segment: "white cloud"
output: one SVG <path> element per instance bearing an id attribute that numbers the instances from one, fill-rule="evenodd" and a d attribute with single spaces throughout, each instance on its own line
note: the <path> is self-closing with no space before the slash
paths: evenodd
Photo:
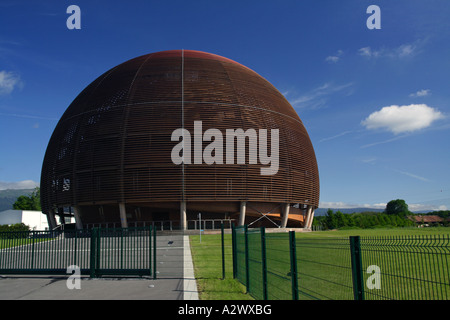
<path id="1" fill-rule="evenodd" d="M 369 47 L 362 47 L 364 48 L 360 48 L 358 51 L 360 55 L 368 57 L 378 57 L 380 53 L 380 51 L 374 51 Z"/>
<path id="2" fill-rule="evenodd" d="M 411 97 L 422 97 L 426 96 L 430 94 L 430 90 L 428 89 L 424 89 L 420 90 L 416 92 L 409 95 Z"/>
<path id="3" fill-rule="evenodd" d="M 348 134 L 354 132 L 352 131 L 344 131 L 344 132 L 337 134 L 336 135 L 324 138 L 322 138 L 322 139 L 318 141 L 321 142 L 332 140 Z"/>
<path id="4" fill-rule="evenodd" d="M 360 160 L 364 163 L 372 165 L 375 165 L 377 161 L 377 158 L 371 157 L 373 158 L 368 158 Z"/>
<path id="5" fill-rule="evenodd" d="M 338 61 L 339 61 L 340 57 L 336 56 L 328 56 L 325 60 L 325 61 L 335 63 Z"/>
<path id="6" fill-rule="evenodd" d="M 347 89 L 350 90 L 346 93 L 348 94 L 352 92 L 351 88 L 353 85 L 353 83 L 348 83 L 341 85 L 337 85 L 330 83 L 325 83 L 325 84 L 312 90 L 309 92 L 297 98 L 292 99 L 290 102 L 293 107 L 299 107 L 303 108 L 316 109 L 321 107 L 326 104 L 328 96 L 342 91 Z"/>
<path id="7" fill-rule="evenodd" d="M 337 63 L 340 59 L 343 54 L 343 51 L 342 50 L 338 50 L 338 52 L 334 55 L 326 57 L 325 61 L 332 63 Z"/>
<path id="8" fill-rule="evenodd" d="M 342 202 L 320 202 L 319 207 L 322 208 L 334 208 L 338 209 L 349 208 L 354 208 L 359 207 L 359 206 L 346 203 Z"/>
<path id="9" fill-rule="evenodd" d="M 413 212 L 422 211 L 445 210 L 448 210 L 447 206 L 443 205 L 424 204 L 408 204 L 408 209 Z"/>
<path id="10" fill-rule="evenodd" d="M 322 208 L 344 209 L 357 208 L 379 209 L 385 209 L 386 205 L 386 203 L 365 204 L 354 204 L 342 202 L 320 202 L 319 207 Z"/>
<path id="11" fill-rule="evenodd" d="M 0 190 L 11 189 L 34 189 L 34 188 L 39 186 L 39 183 L 36 182 L 32 180 L 22 180 L 24 181 L 10 182 L 0 181 Z"/>
<path id="12" fill-rule="evenodd" d="M 394 55 L 400 57 L 400 58 L 410 56 L 414 54 L 416 49 L 417 48 L 413 45 L 409 44 L 405 45 L 402 45 L 394 51 Z"/>
<path id="13" fill-rule="evenodd" d="M 371 58 L 387 57 L 392 58 L 404 58 L 409 57 L 415 55 L 418 51 L 418 45 L 414 44 L 403 44 L 398 47 L 394 48 L 387 48 L 373 49 L 370 47 L 363 47 L 358 50 L 359 55 Z"/>
<path id="14" fill-rule="evenodd" d="M 0 113 L 0 116 L 16 117 L 23 118 L 32 119 L 49 120 L 54 120 L 58 121 L 60 119 L 58 118 L 38 116 L 25 114 L 1 113 Z"/>
<path id="15" fill-rule="evenodd" d="M 384 144 L 399 140 L 400 139 L 404 138 L 409 136 L 409 134 L 405 134 L 403 135 L 399 135 L 389 139 L 381 141 L 375 142 L 361 146 L 361 148 L 365 148 L 372 147 L 376 145 Z"/>
<path id="16" fill-rule="evenodd" d="M 425 104 L 413 104 L 401 106 L 394 105 L 383 107 L 381 110 L 374 112 L 361 122 L 368 129 L 376 129 L 383 128 L 396 134 L 415 131 L 429 127 L 435 120 L 441 119 L 444 117 L 442 113 L 435 109 L 430 107 Z"/>
<path id="17" fill-rule="evenodd" d="M 11 93 L 16 87 L 21 86 L 21 83 L 20 76 L 13 72 L 1 71 L 0 72 L 0 95 L 6 95 Z"/>
<path id="18" fill-rule="evenodd" d="M 430 182 L 430 180 L 426 178 L 419 176 L 418 175 L 403 171 L 398 170 L 394 170 L 402 174 L 419 180 L 427 182 Z"/>

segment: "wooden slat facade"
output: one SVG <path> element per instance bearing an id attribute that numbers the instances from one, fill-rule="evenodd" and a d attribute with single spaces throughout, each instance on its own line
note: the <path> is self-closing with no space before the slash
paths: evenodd
<path id="1" fill-rule="evenodd" d="M 96 220 L 95 214 L 98 210 L 87 210 L 88 206 L 125 204 L 141 207 L 160 207 L 162 203 L 167 203 L 167 207 L 184 200 L 188 205 L 196 203 L 222 203 L 242 201 L 268 203 L 286 203 L 319 206 L 319 174 L 314 150 L 307 132 L 298 115 L 283 95 L 266 80 L 253 71 L 234 61 L 215 55 L 197 51 L 173 50 L 144 55 L 121 64 L 103 74 L 82 91 L 67 109 L 57 125 L 46 150 L 41 177 L 41 197 L 43 213 L 57 207 L 70 206 L 85 207 L 83 219 Z M 271 176 L 261 175 L 260 168 L 269 166 L 259 164 L 225 164 L 225 137 L 226 129 L 279 129 L 279 171 Z M 181 127 L 190 131 L 193 143 L 194 121 L 202 121 L 203 132 L 211 128 L 221 130 L 224 140 L 224 164 L 192 164 L 176 165 L 171 161 L 171 150 L 179 142 L 171 141 L 171 133 Z M 202 147 L 206 147 L 210 142 L 204 141 Z"/>

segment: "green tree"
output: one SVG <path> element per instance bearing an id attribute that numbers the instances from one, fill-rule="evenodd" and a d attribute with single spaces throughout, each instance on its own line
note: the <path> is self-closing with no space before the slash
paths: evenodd
<path id="1" fill-rule="evenodd" d="M 336 217 L 336 228 L 341 228 L 345 226 L 346 226 L 345 216 L 342 212 L 338 210 L 335 215 Z"/>
<path id="2" fill-rule="evenodd" d="M 350 227 L 354 227 L 355 226 L 355 222 L 354 215 L 352 214 L 348 214 L 344 216 L 346 216 L 346 226 Z"/>
<path id="3" fill-rule="evenodd" d="M 337 225 L 338 225 L 336 216 L 333 212 L 333 210 L 329 209 L 328 208 L 327 213 L 326 222 L 328 229 L 334 229 L 338 227 Z"/>
<path id="4" fill-rule="evenodd" d="M 40 196 L 40 188 L 36 187 L 34 191 L 29 195 L 31 196 L 24 196 L 26 195 L 19 196 L 13 205 L 13 209 L 18 210 L 30 210 L 41 211 Z"/>
<path id="5" fill-rule="evenodd" d="M 385 226 L 389 224 L 388 221 L 388 216 L 385 214 L 379 214 L 378 217 L 378 221 L 381 226 Z"/>
<path id="6" fill-rule="evenodd" d="M 392 200 L 388 202 L 386 206 L 385 213 L 389 215 L 399 215 L 404 216 L 410 213 L 408 207 L 408 206 L 404 200 L 400 199 L 395 199 L 397 200 Z"/>

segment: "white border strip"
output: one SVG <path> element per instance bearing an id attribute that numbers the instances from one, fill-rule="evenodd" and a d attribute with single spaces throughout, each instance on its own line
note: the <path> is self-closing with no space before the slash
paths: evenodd
<path id="1" fill-rule="evenodd" d="M 189 235 L 184 235 L 184 272 L 183 295 L 183 300 L 199 300 L 196 280 L 194 274 L 194 268 L 191 253 L 189 241 Z"/>

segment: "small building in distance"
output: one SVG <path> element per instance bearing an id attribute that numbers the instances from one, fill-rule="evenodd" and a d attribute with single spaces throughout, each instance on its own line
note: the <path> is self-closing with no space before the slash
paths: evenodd
<path id="1" fill-rule="evenodd" d="M 445 219 L 436 215 L 411 215 L 407 218 L 414 222 L 415 222 L 418 227 L 425 227 L 437 225 L 441 225 L 444 223 Z"/>
<path id="2" fill-rule="evenodd" d="M 48 224 L 47 215 L 39 211 L 23 210 L 16 210 L 10 209 L 12 210 L 7 210 L 0 212 L 0 225 L 10 225 L 22 223 L 30 227 L 31 230 L 48 230 Z"/>

